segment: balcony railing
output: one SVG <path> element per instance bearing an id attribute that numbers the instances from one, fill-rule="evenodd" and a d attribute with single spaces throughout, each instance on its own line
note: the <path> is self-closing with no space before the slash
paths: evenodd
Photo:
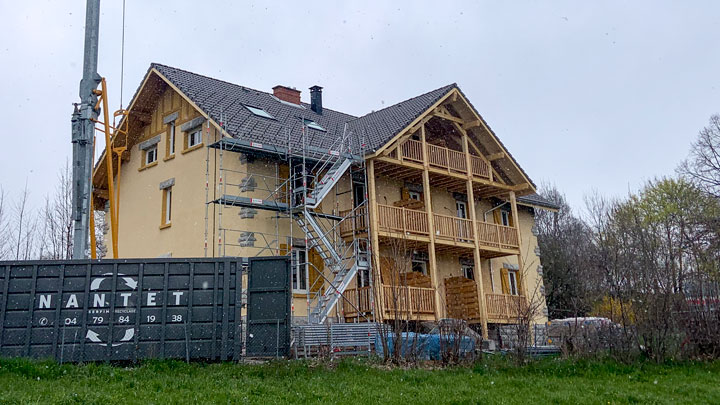
<path id="1" fill-rule="evenodd" d="M 393 318 L 397 317 L 401 318 L 410 319 L 414 316 L 421 315 L 435 315 L 434 289 L 417 287 L 382 285 L 383 303 L 383 309 L 385 316 Z M 361 313 L 368 313 L 372 310 L 371 299 L 372 292 L 370 287 L 363 287 L 354 289 L 348 289 L 344 292 L 343 311 L 346 317 L 358 316 L 358 311 Z"/>
<path id="2" fill-rule="evenodd" d="M 381 231 L 396 232 L 404 234 L 408 234 L 429 235 L 428 218 L 427 213 L 423 211 L 391 206 L 387 205 L 377 204 L 378 226 Z"/>
<path id="3" fill-rule="evenodd" d="M 524 307 L 527 304 L 524 296 L 501 294 L 485 294 L 487 311 L 489 319 L 496 319 L 511 320 L 517 317 L 519 313 Z"/>
<path id="4" fill-rule="evenodd" d="M 351 236 L 353 232 L 360 233 L 367 232 L 367 209 L 366 205 L 361 207 L 357 208 L 351 217 L 352 210 L 343 210 L 339 212 L 340 216 L 346 219 L 340 222 L 339 227 L 341 236 Z"/>
<path id="5" fill-rule="evenodd" d="M 438 214 L 434 214 L 434 222 L 436 237 L 440 239 L 446 239 L 455 242 L 465 242 L 472 243 L 474 237 L 473 232 L 472 220 Z"/>
<path id="6" fill-rule="evenodd" d="M 474 227 L 472 220 L 439 214 L 433 214 L 436 238 L 440 241 L 472 243 L 476 235 L 481 246 L 503 249 L 519 249 L 517 228 L 479 221 L 476 221 Z M 399 233 L 405 235 L 429 236 L 429 225 L 426 211 L 380 204 L 377 204 L 378 230 L 382 232 Z M 363 209 L 358 209 L 354 218 L 350 217 L 340 223 L 340 231 L 342 236 L 352 235 L 353 227 L 356 232 L 367 232 L 366 216 Z M 345 216 L 351 211 L 342 211 L 340 216 Z"/>
<path id="7" fill-rule="evenodd" d="M 438 168 L 445 169 L 451 172 L 455 172 L 463 174 L 468 174 L 468 168 L 465 153 L 440 146 L 431 144 L 427 144 L 427 157 L 429 165 Z M 420 163 L 423 163 L 423 151 L 422 142 L 414 140 L 408 140 L 400 145 L 398 157 L 403 160 L 407 160 Z M 490 179 L 490 168 L 488 163 L 479 156 L 470 155 L 470 172 L 474 176 L 486 179 Z"/>
<path id="8" fill-rule="evenodd" d="M 519 249 L 518 235 L 516 229 L 513 227 L 477 221 L 476 224 L 478 239 L 481 245 L 505 249 Z"/>

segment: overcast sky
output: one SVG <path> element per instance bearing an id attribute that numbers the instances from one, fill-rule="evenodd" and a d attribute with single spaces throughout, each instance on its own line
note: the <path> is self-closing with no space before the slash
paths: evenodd
<path id="1" fill-rule="evenodd" d="M 358 116 L 455 81 L 536 183 L 553 182 L 566 193 L 572 205 L 580 208 L 584 195 L 595 189 L 606 195 L 623 195 L 655 176 L 670 175 L 687 153 L 690 143 L 712 114 L 720 111 L 720 2 L 602 1 L 463 2 L 445 1 L 269 2 L 157 1 L 127 0 L 123 104 L 127 105 L 152 61 L 158 62 L 265 91 L 280 83 L 302 89 L 303 101 L 309 101 L 308 86 L 323 85 L 324 106 Z M 16 197 L 27 179 L 33 197 L 40 199 L 54 187 L 57 171 L 71 155 L 70 130 L 71 103 L 78 101 L 78 86 L 82 71 L 85 1 L 0 1 L 0 113 L 3 143 L 0 152 L 0 185 Z M 122 0 L 103 0 L 100 27 L 99 73 L 108 79 L 112 110 L 120 106 Z"/>

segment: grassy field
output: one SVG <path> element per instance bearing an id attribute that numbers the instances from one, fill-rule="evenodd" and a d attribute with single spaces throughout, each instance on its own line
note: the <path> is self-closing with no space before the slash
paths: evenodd
<path id="1" fill-rule="evenodd" d="M 720 403 L 720 362 L 699 364 L 687 363 L 659 365 L 645 363 L 629 366 L 609 361 L 577 361 L 546 359 L 521 368 L 515 367 L 503 360 L 484 361 L 471 367 L 439 370 L 419 369 L 389 369 L 368 361 L 342 361 L 336 364 L 322 365 L 302 361 L 273 363 L 260 365 L 216 364 L 191 364 L 169 361 L 148 362 L 140 366 L 123 367 L 100 364 L 76 365 L 58 365 L 52 362 L 35 362 L 24 360 L 0 360 L 0 403 L 94 403 L 98 404 L 201 403 L 304 403 L 308 402 L 359 403 L 533 403 Z"/>

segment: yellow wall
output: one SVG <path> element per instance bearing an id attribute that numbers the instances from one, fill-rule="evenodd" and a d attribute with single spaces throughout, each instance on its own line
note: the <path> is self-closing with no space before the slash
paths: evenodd
<path id="1" fill-rule="evenodd" d="M 183 134 L 180 130 L 180 125 L 202 115 L 170 88 L 161 97 L 150 123 L 137 138 L 138 143 L 160 134 L 162 138 L 158 146 L 158 164 L 141 170 L 144 155 L 137 145 L 129 145 L 130 155 L 129 161 L 124 162 L 119 184 L 120 198 L 119 257 L 154 257 L 170 255 L 174 257 L 205 257 L 206 207 L 208 240 L 207 256 L 251 256 L 285 253 L 278 250 L 281 244 L 287 244 L 290 236 L 302 239 L 304 234 L 290 218 L 279 218 L 275 212 L 258 210 L 253 219 L 240 219 L 240 208 L 230 207 L 222 208 L 215 204 L 206 205 L 206 167 L 210 167 L 208 198 L 212 200 L 224 193 L 254 198 L 268 199 L 269 191 L 280 185 L 278 162 L 265 159 L 243 160 L 239 153 L 223 152 L 222 165 L 227 171 L 222 186 L 217 183 L 220 152 L 216 149 L 200 148 L 183 153 Z M 520 208 L 519 213 L 526 282 L 531 296 L 533 287 L 541 285 L 542 281 L 536 270 L 540 260 L 535 253 L 537 239 L 530 231 L 535 221 L 526 209 Z M 481 269 L 475 268 L 476 276 L 481 272 L 485 293 L 499 292 L 499 270 L 503 263 L 518 263 L 514 255 L 491 260 L 483 260 Z M 351 207 L 350 179 L 347 173 L 335 188 L 337 193 L 331 192 L 322 202 L 322 212 L 335 213 Z M 390 205 L 401 198 L 401 192 L 404 182 L 380 176 L 377 181 L 377 203 Z M 457 256 L 437 254 L 440 295 L 444 299 L 442 279 L 462 274 Z M 455 216 L 455 200 L 449 191 L 432 188 L 431 193 L 433 211 L 439 214 Z M 162 192 L 159 188 L 160 182 L 175 178 L 172 203 L 172 225 L 162 228 Z M 175 112 L 179 113 L 176 124 L 176 149 L 174 157 L 166 159 L 167 126 L 163 124 L 163 117 Z M 240 231 L 253 231 L 257 240 L 254 247 L 238 247 Z M 256 176 L 257 185 L 255 191 L 241 192 L 239 185 L 250 172 Z M 307 307 L 305 295 L 297 295 L 294 301 L 295 316 L 305 316 Z M 205 146 L 219 139 L 219 134 L 213 127 L 209 132 L 203 131 L 203 141 Z M 491 208 L 489 201 L 481 200 L 475 207 L 478 220 L 482 220 L 484 212 Z M 218 236 L 225 236 L 225 252 L 218 244 Z M 490 261 L 493 268 L 493 281 L 490 280 Z M 225 231 L 217 234 L 221 224 Z M 263 249 L 269 244 L 272 249 Z M 326 277 L 332 277 L 326 270 Z"/>

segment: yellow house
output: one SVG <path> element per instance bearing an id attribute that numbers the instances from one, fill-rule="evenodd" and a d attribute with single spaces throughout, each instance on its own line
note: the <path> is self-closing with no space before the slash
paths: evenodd
<path id="1" fill-rule="evenodd" d="M 301 102 L 301 91 L 281 85 L 263 92 L 159 64 L 152 64 L 128 108 L 126 133 L 116 132 L 112 142 L 120 155 L 113 154 L 114 188 L 118 216 L 117 251 L 118 257 L 193 257 L 291 255 L 295 322 L 429 321 L 458 317 L 481 327 L 484 336 L 494 336 L 501 327 L 529 314 L 537 323 L 547 320 L 536 237 L 533 232 L 535 210 L 557 208 L 535 193 L 534 184 L 457 86 L 449 85 L 358 118 L 323 107 L 321 86 L 310 88 L 311 103 Z M 104 156 L 96 166 L 93 179 L 95 207 L 107 206 L 109 194 Z"/>

